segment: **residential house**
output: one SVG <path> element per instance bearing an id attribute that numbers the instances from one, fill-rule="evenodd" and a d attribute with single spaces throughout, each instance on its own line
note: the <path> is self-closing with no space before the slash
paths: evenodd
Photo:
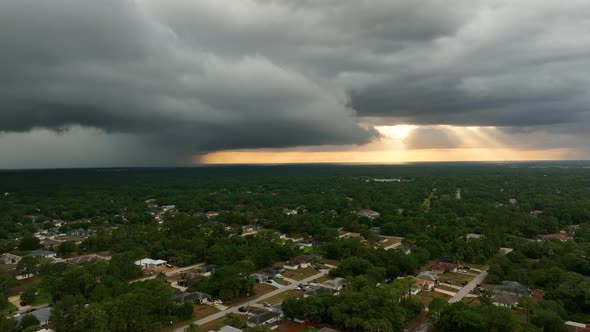
<path id="1" fill-rule="evenodd" d="M 480 234 L 470 233 L 468 235 L 467 233 L 465 237 L 467 240 L 478 239 L 479 239 L 483 237 L 484 236 Z"/>
<path id="2" fill-rule="evenodd" d="M 40 241 L 40 245 L 47 249 L 58 245 L 63 242 L 61 241 L 60 241 L 52 239 L 44 239 Z"/>
<path id="3" fill-rule="evenodd" d="M 211 276 L 215 271 L 216 267 L 217 266 L 213 264 L 209 264 L 201 268 L 201 272 L 203 276 Z"/>
<path id="4" fill-rule="evenodd" d="M 416 281 L 416 284 L 420 286 L 423 289 L 429 290 L 433 288 L 438 282 L 438 276 L 436 272 L 430 271 L 426 271 L 419 274 L 415 277 Z"/>
<path id="5" fill-rule="evenodd" d="M 299 268 L 306 268 L 310 267 L 312 261 L 308 259 L 303 257 L 297 257 L 290 260 L 286 263 L 283 266 L 284 269 L 295 270 Z"/>
<path id="6" fill-rule="evenodd" d="M 495 287 L 495 291 L 496 293 L 500 292 L 519 295 L 530 295 L 531 293 L 530 288 L 529 290 L 528 286 L 518 282 L 512 281 L 503 281 L 502 284 Z"/>
<path id="7" fill-rule="evenodd" d="M 57 253 L 52 251 L 44 250 L 36 250 L 32 252 L 27 256 L 30 256 L 44 258 L 55 258 L 57 255 Z"/>
<path id="8" fill-rule="evenodd" d="M 337 290 L 323 286 L 324 285 L 312 285 L 306 289 L 303 295 L 304 298 L 311 296 L 315 296 L 325 294 L 337 295 L 339 293 Z"/>
<path id="9" fill-rule="evenodd" d="M 201 278 L 201 275 L 198 273 L 188 271 L 184 271 L 179 273 L 173 275 L 173 276 L 169 277 L 169 279 L 177 280 L 177 284 L 182 287 L 189 287 Z"/>
<path id="10" fill-rule="evenodd" d="M 285 208 L 283 211 L 284 214 L 289 215 L 297 215 L 298 213 L 299 212 L 295 209 L 291 209 Z"/>
<path id="11" fill-rule="evenodd" d="M 35 317 L 39 322 L 39 326 L 44 326 L 48 324 L 50 319 L 51 314 L 51 310 L 50 306 L 45 308 L 41 308 L 41 309 L 34 310 L 24 315 L 18 314 L 14 317 L 16 321 L 20 322 L 24 316 L 29 315 L 31 315 Z"/>
<path id="12" fill-rule="evenodd" d="M 22 258 L 21 256 L 16 255 L 9 253 L 5 253 L 1 255 L 0 256 L 0 264 L 18 264 Z"/>
<path id="13" fill-rule="evenodd" d="M 358 211 L 357 210 L 357 215 L 362 217 L 366 217 L 370 219 L 375 219 L 381 216 L 379 212 L 368 209 L 363 209 Z"/>
<path id="14" fill-rule="evenodd" d="M 164 260 L 154 260 L 149 258 L 145 258 L 134 262 L 136 263 L 133 263 L 142 267 L 142 269 L 152 268 L 164 266 L 167 262 Z"/>
<path id="15" fill-rule="evenodd" d="M 20 280 L 28 279 L 33 277 L 35 275 L 34 274 L 28 271 L 21 269 L 11 269 L 13 270 L 9 270 L 9 273 L 15 277 L 15 279 Z"/>
<path id="16" fill-rule="evenodd" d="M 258 283 L 264 283 L 269 280 L 270 280 L 269 276 L 261 273 L 254 273 L 250 276 Z"/>
<path id="17" fill-rule="evenodd" d="M 547 234 L 541 236 L 543 240 L 551 240 L 553 239 L 558 240 L 564 242 L 568 240 L 569 239 L 568 235 L 564 232 L 565 233 Z"/>
<path id="18" fill-rule="evenodd" d="M 343 278 L 338 277 L 330 280 L 326 280 L 326 281 L 322 283 L 322 285 L 328 288 L 335 289 L 333 290 L 339 291 L 344 287 L 345 279 Z"/>
<path id="19" fill-rule="evenodd" d="M 211 295 L 205 294 L 207 293 L 197 292 L 182 292 L 184 293 L 174 294 L 172 298 L 173 301 L 178 304 L 182 303 L 186 301 L 191 301 L 195 303 L 201 303 L 210 302 L 212 298 Z"/>
<path id="20" fill-rule="evenodd" d="M 498 292 L 494 294 L 494 298 L 493 303 L 494 305 L 512 308 L 517 306 L 521 296 L 520 295 L 502 292 Z"/>
<path id="21" fill-rule="evenodd" d="M 411 287 L 410 291 L 412 295 L 416 295 L 422 291 L 423 290 L 421 286 L 419 285 L 415 285 Z"/>
<path id="22" fill-rule="evenodd" d="M 250 313 L 250 316 L 247 321 L 247 327 L 254 327 L 260 325 L 266 325 L 273 326 L 277 324 L 281 319 L 281 314 L 278 312 L 269 310 L 262 308 L 257 308 Z"/>
<path id="23" fill-rule="evenodd" d="M 75 257 L 68 259 L 68 261 L 74 264 L 76 264 L 81 265 L 100 260 L 110 260 L 111 256 L 110 254 L 106 253 L 101 254 L 97 253 L 92 254 L 84 255 L 83 255 Z"/>
<path id="24" fill-rule="evenodd" d="M 457 267 L 453 264 L 443 262 L 439 262 L 431 266 L 431 270 L 437 273 L 455 272 L 457 271 Z"/>
<path id="25" fill-rule="evenodd" d="M 242 332 L 243 330 L 227 325 L 219 329 L 218 332 Z"/>

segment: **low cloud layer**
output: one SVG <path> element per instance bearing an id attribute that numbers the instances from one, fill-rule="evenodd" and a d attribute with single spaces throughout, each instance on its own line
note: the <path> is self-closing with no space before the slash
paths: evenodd
<path id="1" fill-rule="evenodd" d="M 450 5 L 444 0 L 411 1 L 305 0 L 103 0 L 99 1 L 61 0 L 48 1 L 8 0 L 0 2 L 0 71 L 3 83 L 0 92 L 0 131 L 12 135 L 50 130 L 74 136 L 85 130 L 129 137 L 149 153 L 129 163 L 165 157 L 174 165 L 190 155 L 226 149 L 364 144 L 379 138 L 371 123 L 406 123 L 422 125 L 497 126 L 506 134 L 521 138 L 523 143 L 543 147 L 556 144 L 550 137 L 561 137 L 559 147 L 577 147 L 590 137 L 585 128 L 590 124 L 590 58 L 587 51 L 590 47 L 590 2 L 582 0 L 557 1 L 459 0 Z M 547 137 L 541 141 L 529 137 Z"/>

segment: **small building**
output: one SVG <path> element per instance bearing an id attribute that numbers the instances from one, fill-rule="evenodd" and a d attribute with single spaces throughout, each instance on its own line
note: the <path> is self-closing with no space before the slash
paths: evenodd
<path id="1" fill-rule="evenodd" d="M 363 209 L 358 211 L 357 210 L 357 215 L 361 217 L 366 217 L 370 219 L 375 219 L 381 216 L 379 212 L 368 209 Z"/>
<path id="2" fill-rule="evenodd" d="M 22 258 L 21 256 L 16 255 L 9 253 L 5 253 L 1 255 L 0 256 L 0 264 L 18 264 Z"/>
<path id="3" fill-rule="evenodd" d="M 154 260 L 149 258 L 145 258 L 134 262 L 136 263 L 133 263 L 142 267 L 142 269 L 152 268 L 164 266 L 167 262 L 164 260 Z"/>
<path id="4" fill-rule="evenodd" d="M 211 295 L 205 294 L 207 293 L 197 292 L 182 292 L 184 293 L 174 294 L 172 298 L 173 301 L 178 304 L 182 303 L 186 301 L 192 301 L 190 302 L 201 304 L 201 303 L 210 302 L 212 298 Z"/>
<path id="5" fill-rule="evenodd" d="M 31 315 L 35 317 L 39 322 L 40 326 L 44 326 L 48 324 L 49 322 L 50 317 L 51 313 L 51 308 L 49 307 L 45 308 L 34 310 L 24 315 L 18 314 L 14 317 L 16 321 L 20 322 L 24 316 L 29 315 Z"/>
<path id="6" fill-rule="evenodd" d="M 252 311 L 250 316 L 247 321 L 247 327 L 254 327 L 260 325 L 266 325 L 273 326 L 277 324 L 281 319 L 281 314 L 278 312 L 269 310 L 262 308 L 258 308 Z"/>
<path id="7" fill-rule="evenodd" d="M 28 256 L 44 258 L 55 258 L 57 255 L 57 253 L 52 251 L 44 250 L 36 250 L 32 252 L 28 255 Z"/>

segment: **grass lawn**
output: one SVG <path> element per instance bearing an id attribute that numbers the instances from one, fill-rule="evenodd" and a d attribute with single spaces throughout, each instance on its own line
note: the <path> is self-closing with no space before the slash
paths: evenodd
<path id="1" fill-rule="evenodd" d="M 424 306 L 427 307 L 434 298 L 442 298 L 447 300 L 451 298 L 452 297 L 438 292 L 432 291 L 422 291 L 417 295 L 421 300 Z"/>
<path id="2" fill-rule="evenodd" d="M 282 285 L 289 285 L 289 282 L 285 281 L 287 280 L 277 278 L 273 278 L 274 281 Z"/>
<path id="3" fill-rule="evenodd" d="M 229 307 L 234 306 L 241 303 L 246 302 L 262 295 L 270 292 L 277 289 L 277 288 L 273 286 L 266 283 L 258 283 L 254 285 L 254 293 L 256 293 L 248 297 L 242 297 L 234 299 L 228 301 L 224 301 L 223 305 Z"/>
<path id="4" fill-rule="evenodd" d="M 276 330 L 273 331 L 278 332 L 288 332 L 293 328 L 299 324 L 297 323 L 289 320 L 285 320 L 279 324 Z"/>
<path id="5" fill-rule="evenodd" d="M 284 277 L 296 280 L 302 280 L 312 276 L 320 272 L 311 268 L 300 268 L 296 270 L 285 270 L 282 274 Z"/>
<path id="6" fill-rule="evenodd" d="M 469 275 L 452 272 L 447 272 L 449 273 L 439 274 L 439 282 L 447 281 L 447 280 L 451 282 L 452 285 L 461 286 L 462 281 L 468 281 L 466 282 L 472 281 L 474 277 Z"/>
<path id="7" fill-rule="evenodd" d="M 18 308 L 11 303 L 8 303 L 5 307 L 0 309 L 0 316 L 4 316 L 16 311 Z"/>
<path id="8" fill-rule="evenodd" d="M 303 293 L 302 291 L 292 290 L 288 290 L 269 298 L 264 301 L 274 305 L 282 302 L 288 298 L 294 298 L 292 297 L 298 298 L 303 297 Z"/>
<path id="9" fill-rule="evenodd" d="M 336 266 L 341 262 L 337 260 L 326 259 L 328 258 L 322 258 L 320 261 L 321 263 Z"/>
<path id="10" fill-rule="evenodd" d="M 50 294 L 42 291 L 40 291 L 35 298 L 33 302 L 29 303 L 27 303 L 31 306 L 36 306 L 44 304 L 50 303 L 52 299 Z"/>
<path id="11" fill-rule="evenodd" d="M 208 316 L 216 313 L 220 311 L 219 310 L 213 306 L 202 304 L 195 304 L 193 313 L 193 317 L 197 320 L 201 319 Z"/>

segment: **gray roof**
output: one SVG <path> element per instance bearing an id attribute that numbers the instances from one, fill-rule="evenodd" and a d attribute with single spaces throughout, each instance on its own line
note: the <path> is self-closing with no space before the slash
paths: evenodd
<path id="1" fill-rule="evenodd" d="M 38 309 L 24 315 L 20 315 L 15 317 L 16 320 L 20 322 L 24 316 L 28 315 L 32 315 L 33 316 L 39 320 L 39 322 L 43 323 L 49 321 L 49 318 L 51 314 L 51 308 L 48 307 L 44 308 Z"/>
<path id="2" fill-rule="evenodd" d="M 242 330 L 228 325 L 224 326 L 220 329 L 219 328 L 218 332 L 242 332 Z"/>
<path id="3" fill-rule="evenodd" d="M 336 291 L 332 289 L 324 286 L 312 286 L 307 290 L 305 291 L 305 295 L 310 296 L 312 296 L 324 294 L 334 294 L 335 292 Z"/>
<path id="4" fill-rule="evenodd" d="M 513 305 L 517 304 L 520 298 L 520 296 L 515 294 L 500 292 L 501 293 L 496 293 L 494 297 L 494 302 L 497 303 L 507 305 Z"/>
<path id="5" fill-rule="evenodd" d="M 181 303 L 186 301 L 189 300 L 194 302 L 197 301 L 202 301 L 205 299 L 209 299 L 212 297 L 211 296 L 205 293 L 200 292 L 196 292 L 188 293 L 190 292 L 186 292 L 182 293 L 173 295 L 173 301 L 177 303 Z"/>
<path id="6" fill-rule="evenodd" d="M 495 287 L 495 291 L 497 292 L 501 292 L 517 294 L 529 294 L 530 292 L 528 286 L 518 282 L 512 281 L 503 281 L 501 285 Z"/>
<path id="7" fill-rule="evenodd" d="M 325 281 L 323 284 L 324 285 L 331 288 L 335 288 L 343 286 L 345 279 L 343 278 L 337 277 L 337 278 Z"/>
<path id="8" fill-rule="evenodd" d="M 45 250 L 36 250 L 32 252 L 27 256 L 40 257 L 45 256 L 56 255 L 56 252 Z"/>
<path id="9" fill-rule="evenodd" d="M 253 315 L 248 318 L 248 322 L 255 325 L 259 325 L 264 323 L 274 318 L 280 317 L 280 313 L 260 308 L 252 312 Z"/>
<path id="10" fill-rule="evenodd" d="M 438 278 L 437 274 L 435 272 L 431 271 L 427 271 L 420 273 L 416 278 L 424 279 L 425 280 L 436 281 Z"/>

